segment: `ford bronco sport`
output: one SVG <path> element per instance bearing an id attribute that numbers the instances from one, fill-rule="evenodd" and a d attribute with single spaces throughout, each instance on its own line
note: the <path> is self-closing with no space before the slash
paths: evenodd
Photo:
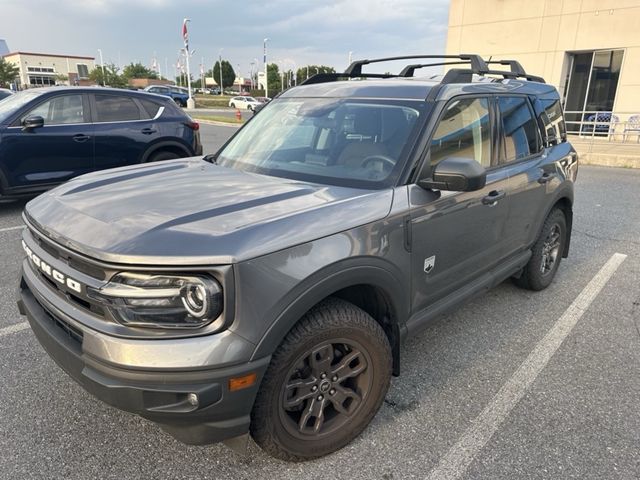
<path id="1" fill-rule="evenodd" d="M 322 456 L 345 446 L 365 428 L 382 404 L 392 375 L 400 375 L 400 347 L 404 339 L 419 332 L 432 319 L 512 276 L 519 286 L 539 291 L 549 285 L 569 247 L 577 156 L 567 139 L 557 90 L 512 61 L 488 62 L 476 55 L 426 56 L 356 61 L 343 73 L 318 75 L 274 99 L 214 155 L 92 173 L 73 180 L 29 202 L 26 208 L 19 306 L 45 350 L 85 389 L 109 404 L 152 420 L 184 443 L 202 444 L 250 435 L 269 454 L 292 461 Z M 395 75 L 363 73 L 361 67 L 374 61 L 424 59 L 431 63 L 411 64 Z M 420 67 L 461 64 L 438 76 L 416 77 Z M 490 69 L 496 62 L 509 68 Z"/>

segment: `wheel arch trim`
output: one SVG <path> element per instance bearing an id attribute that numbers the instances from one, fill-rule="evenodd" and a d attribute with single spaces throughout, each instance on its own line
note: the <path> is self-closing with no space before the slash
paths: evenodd
<path id="1" fill-rule="evenodd" d="M 393 342 L 392 349 L 399 347 L 400 340 L 404 337 L 405 325 L 409 309 L 409 298 L 406 289 L 402 289 L 403 281 L 387 269 L 380 266 L 368 265 L 353 265 L 347 266 L 339 264 L 330 267 L 317 272 L 304 282 L 307 287 L 302 291 L 295 291 L 293 299 L 282 309 L 258 343 L 252 355 L 252 359 L 260 358 L 272 354 L 295 324 L 314 306 L 326 298 L 349 287 L 364 285 L 376 288 L 384 295 L 392 316 L 390 323 L 396 326 L 397 338 Z"/>

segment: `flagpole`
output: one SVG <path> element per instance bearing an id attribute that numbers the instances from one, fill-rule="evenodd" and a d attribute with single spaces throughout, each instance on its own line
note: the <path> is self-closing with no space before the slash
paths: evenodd
<path id="1" fill-rule="evenodd" d="M 186 17 L 183 21 L 183 33 L 182 31 L 185 46 L 185 50 L 187 73 L 186 71 L 188 89 L 188 93 L 187 108 L 191 109 L 195 108 L 195 102 L 192 96 L 191 82 L 190 71 L 190 54 L 189 49 L 187 27 L 187 23 L 191 21 Z"/>

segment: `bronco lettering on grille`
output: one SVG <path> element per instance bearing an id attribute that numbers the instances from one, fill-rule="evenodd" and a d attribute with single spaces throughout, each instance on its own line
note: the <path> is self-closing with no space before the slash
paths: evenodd
<path id="1" fill-rule="evenodd" d="M 37 256 L 33 252 L 26 244 L 23 240 L 22 242 L 22 246 L 28 258 L 30 259 L 34 266 L 50 278 L 76 292 L 81 293 L 82 289 L 81 284 L 77 281 L 56 270 Z"/>

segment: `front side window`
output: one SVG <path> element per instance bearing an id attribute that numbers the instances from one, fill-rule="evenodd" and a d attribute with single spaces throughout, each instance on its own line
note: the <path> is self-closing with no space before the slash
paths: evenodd
<path id="1" fill-rule="evenodd" d="M 21 118 L 21 123 L 26 118 L 30 116 L 41 116 L 44 120 L 44 125 L 58 125 L 84 123 L 84 116 L 82 95 L 64 95 L 51 98 L 33 109 Z"/>
<path id="2" fill-rule="evenodd" d="M 405 147 L 415 138 L 416 122 L 425 107 L 422 101 L 369 100 L 324 98 L 293 98 L 275 100 L 266 107 L 243 128 L 219 154 L 217 161 L 223 166 L 268 175 L 318 183 L 365 188 L 381 188 L 389 185 L 402 167 L 402 157 Z"/>
<path id="3" fill-rule="evenodd" d="M 138 120 L 141 119 L 139 108 L 133 99 L 128 97 L 113 95 L 95 95 L 97 122 L 112 122 Z"/>
<path id="4" fill-rule="evenodd" d="M 437 126 L 430 147 L 430 164 L 434 166 L 447 157 L 469 158 L 476 161 L 485 167 L 491 167 L 491 134 L 489 108 L 488 100 L 484 98 L 465 98 L 452 101 L 445 109 L 444 113 Z"/>
<path id="5" fill-rule="evenodd" d="M 502 120 L 502 146 L 501 163 L 507 163 L 519 160 L 539 152 L 541 144 L 537 123 L 533 115 L 527 99 L 523 97 L 498 97 L 498 106 Z"/>

